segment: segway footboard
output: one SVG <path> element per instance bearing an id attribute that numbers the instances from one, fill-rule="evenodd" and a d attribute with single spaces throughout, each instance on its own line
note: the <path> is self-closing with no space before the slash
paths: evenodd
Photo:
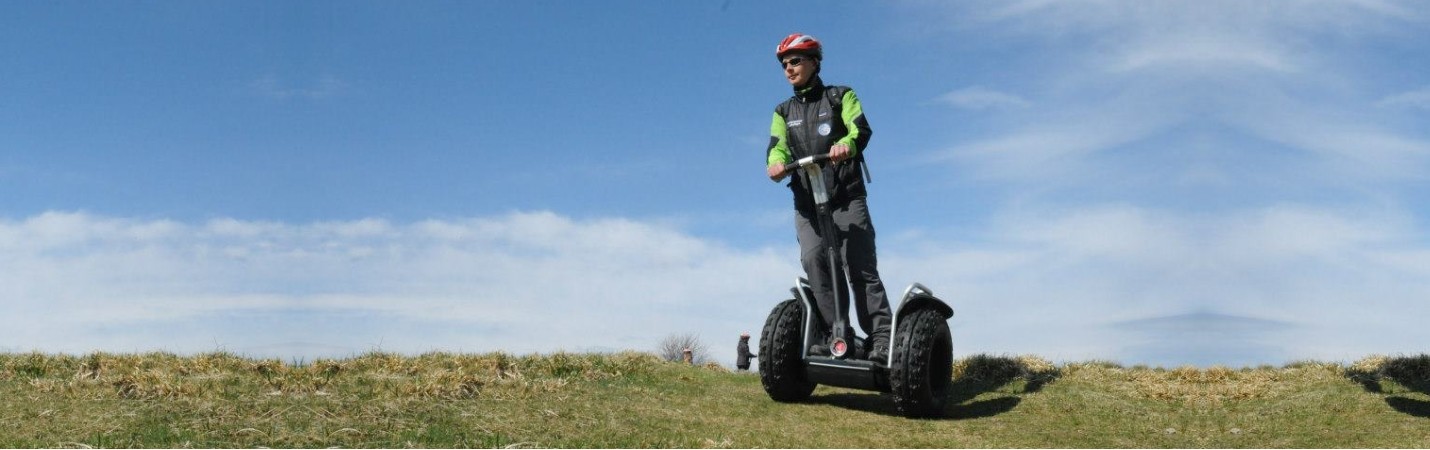
<path id="1" fill-rule="evenodd" d="M 890 392 L 887 369 L 878 363 L 865 360 L 838 359 L 823 357 L 811 357 L 806 360 L 806 377 L 820 384 L 855 389 L 885 392 Z"/>
<path id="2" fill-rule="evenodd" d="M 855 337 L 851 345 L 855 350 L 851 355 L 853 359 L 847 358 L 843 359 L 805 354 L 805 379 L 820 384 L 837 387 L 884 392 L 889 392 L 887 368 L 884 363 L 866 360 L 862 357 L 864 344 L 861 338 Z M 800 278 L 792 292 L 805 306 L 805 350 L 823 337 L 816 331 L 821 320 L 815 315 L 817 308 L 812 290 L 805 279 Z"/>

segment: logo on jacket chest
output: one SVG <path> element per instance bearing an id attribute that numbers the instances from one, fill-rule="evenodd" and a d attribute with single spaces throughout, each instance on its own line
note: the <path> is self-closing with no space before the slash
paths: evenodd
<path id="1" fill-rule="evenodd" d="M 832 129 L 830 123 L 822 123 L 818 126 L 817 131 L 820 136 L 827 136 L 831 133 Z"/>

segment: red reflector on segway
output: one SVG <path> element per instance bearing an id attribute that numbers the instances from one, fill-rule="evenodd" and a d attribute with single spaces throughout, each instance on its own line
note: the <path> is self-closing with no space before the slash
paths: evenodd
<path id="1" fill-rule="evenodd" d="M 848 349 L 847 345 L 845 341 L 841 339 L 835 339 L 831 346 L 831 351 L 833 356 L 838 357 L 842 356 L 846 353 Z"/>

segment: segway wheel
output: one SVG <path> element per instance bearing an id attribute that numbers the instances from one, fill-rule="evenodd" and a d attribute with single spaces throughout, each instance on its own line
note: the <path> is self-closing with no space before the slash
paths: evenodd
<path id="1" fill-rule="evenodd" d="M 815 383 L 808 381 L 805 376 L 802 358 L 804 307 L 797 300 L 791 299 L 777 304 L 769 315 L 762 331 L 758 357 L 761 382 L 768 395 L 774 400 L 780 402 L 793 402 L 807 399 L 815 387 Z"/>
<path id="2" fill-rule="evenodd" d="M 922 309 L 911 313 L 907 319 L 900 319 L 900 328 L 909 327 L 910 332 L 901 333 L 894 344 L 892 365 L 890 373 L 890 387 L 898 410 L 907 417 L 922 418 L 942 416 L 952 380 L 952 348 L 951 335 L 945 318 L 932 309 Z"/>

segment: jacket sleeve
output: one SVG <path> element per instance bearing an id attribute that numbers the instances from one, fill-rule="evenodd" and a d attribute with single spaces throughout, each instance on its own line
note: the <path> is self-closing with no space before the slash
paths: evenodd
<path id="1" fill-rule="evenodd" d="M 872 130 L 864 116 L 861 105 L 853 89 L 849 89 L 844 94 L 841 100 L 842 109 L 841 113 L 848 133 L 845 137 L 840 139 L 837 143 L 849 145 L 851 149 L 851 156 L 857 156 L 865 150 L 872 135 Z"/>
<path id="2" fill-rule="evenodd" d="M 767 158 L 766 162 L 767 166 L 778 164 L 788 164 L 790 162 L 790 152 L 787 142 L 787 127 L 785 119 L 777 109 L 774 114 L 770 128 L 770 138 L 769 145 L 767 149 Z"/>

